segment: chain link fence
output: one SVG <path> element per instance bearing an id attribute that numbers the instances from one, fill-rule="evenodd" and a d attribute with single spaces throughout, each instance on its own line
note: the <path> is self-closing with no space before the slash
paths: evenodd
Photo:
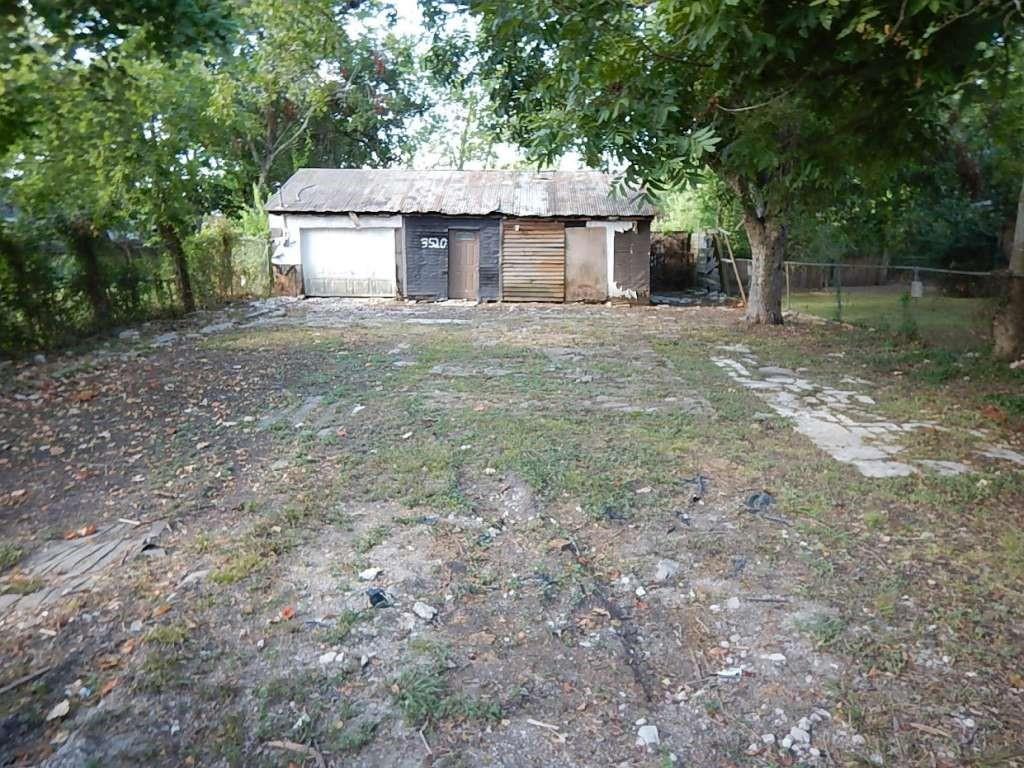
<path id="1" fill-rule="evenodd" d="M 785 264 L 784 310 L 818 318 L 863 326 L 884 334 L 892 334 L 952 349 L 969 349 L 984 346 L 990 338 L 993 316 L 1005 292 L 1006 276 L 997 272 L 972 271 L 911 266 L 856 263 L 817 263 L 792 261 Z M 723 290 L 731 296 L 740 296 L 736 281 L 737 272 L 745 287 L 749 282 L 750 259 L 737 258 L 735 272 L 728 260 L 721 263 Z"/>

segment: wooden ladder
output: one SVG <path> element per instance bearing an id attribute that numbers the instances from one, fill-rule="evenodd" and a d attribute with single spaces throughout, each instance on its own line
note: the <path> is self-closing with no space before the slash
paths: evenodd
<path id="1" fill-rule="evenodd" d="M 717 229 L 712 231 L 714 239 L 720 243 L 724 242 L 725 251 L 719 245 L 719 253 L 728 252 L 728 260 L 731 264 L 741 297 L 742 305 L 746 307 L 747 301 L 745 291 L 742 280 L 741 280 L 728 233 L 722 229 Z"/>

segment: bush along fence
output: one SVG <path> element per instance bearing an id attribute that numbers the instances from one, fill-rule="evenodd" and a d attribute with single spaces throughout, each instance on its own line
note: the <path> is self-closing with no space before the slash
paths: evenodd
<path id="1" fill-rule="evenodd" d="M 87 244 L 44 241 L 0 232 L 0 356 L 16 356 L 40 349 L 70 345 L 87 335 L 148 319 L 173 316 L 183 312 L 180 285 L 170 256 L 164 249 L 110 233 L 94 234 Z M 269 240 L 237 236 L 226 227 L 210 227 L 184 242 L 190 279 L 197 306 L 212 307 L 231 299 L 269 295 L 271 288 Z"/>

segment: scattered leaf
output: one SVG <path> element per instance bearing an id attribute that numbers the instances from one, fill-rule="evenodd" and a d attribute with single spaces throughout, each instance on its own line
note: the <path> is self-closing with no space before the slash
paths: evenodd
<path id="1" fill-rule="evenodd" d="M 281 612 L 281 618 L 287 621 L 291 620 L 295 617 L 296 613 L 294 607 L 290 606 L 286 606 Z"/>
<path id="2" fill-rule="evenodd" d="M 1007 415 L 1004 410 L 995 405 L 989 404 L 982 407 L 981 414 L 987 418 L 997 422 L 1002 423 L 1007 420 Z"/>
<path id="3" fill-rule="evenodd" d="M 93 535 L 97 532 L 97 527 L 93 523 L 88 525 L 65 533 L 63 538 L 66 540 L 72 540 Z"/>

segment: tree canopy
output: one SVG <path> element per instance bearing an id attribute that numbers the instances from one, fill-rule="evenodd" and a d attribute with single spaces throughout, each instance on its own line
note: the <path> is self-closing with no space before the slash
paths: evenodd
<path id="1" fill-rule="evenodd" d="M 416 155 L 453 167 L 495 162 L 502 141 L 527 149 L 535 162 L 549 164 L 569 151 L 589 164 L 619 170 L 665 200 L 696 184 L 704 203 L 743 227 L 753 260 L 748 320 L 780 323 L 782 261 L 790 243 L 820 259 L 867 233 L 883 257 L 897 249 L 934 251 L 942 241 L 1006 239 L 1024 172 L 1023 12 L 1013 0 L 814 0 L 804 3 L 756 0 L 566 0 L 561 3 L 421 0 L 428 34 L 400 35 L 388 0 L 353 2 L 246 0 L 144 0 L 138 3 L 23 0 L 0 19 L 0 201 L 18 214 L 0 230 L 0 275 L 7 335 L 26 345 L 44 342 L 52 329 L 108 327 L 143 311 L 140 284 L 173 284 L 181 309 L 195 307 L 192 272 L 204 268 L 192 244 L 205 219 L 220 213 L 247 222 L 245 231 L 266 230 L 263 200 L 300 166 L 383 166 L 410 163 Z M 126 237 L 159 254 L 151 266 L 108 256 L 112 236 Z M 55 301 L 76 307 L 62 314 Z"/>
<path id="2" fill-rule="evenodd" d="M 479 19 L 478 55 L 494 101 L 512 136 L 545 160 L 574 148 L 590 163 L 618 165 L 656 192 L 689 183 L 708 167 L 734 190 L 741 204 L 754 261 L 748 319 L 754 322 L 781 322 L 781 267 L 789 215 L 795 207 L 823 199 L 854 176 L 867 182 L 941 141 L 944 133 L 935 111 L 962 88 L 983 57 L 998 58 L 1012 36 L 1022 30 L 1020 11 L 1009 2 L 964 3 L 959 0 L 767 2 L 747 0 L 635 3 L 629 0 L 569 1 L 554 8 L 540 0 L 509 4 L 492 0 L 471 0 L 461 8 Z"/>
<path id="3" fill-rule="evenodd" d="M 211 212 L 255 211 L 258 218 L 268 192 L 302 165 L 387 165 L 412 156 L 412 137 L 406 123 L 421 113 L 412 42 L 389 30 L 386 5 L 378 2 L 332 4 L 311 0 L 286 5 L 265 0 L 204 0 L 182 4 L 152 0 L 140 3 L 23 2 L 3 21 L 0 72 L 3 175 L 0 179 L 0 199 L 18 213 L 0 238 L 0 283 L 4 288 L 5 336 L 17 343 L 38 344 L 67 327 L 106 327 L 139 311 L 138 290 L 125 297 L 116 288 L 130 276 L 161 284 L 169 270 L 182 308 L 190 312 L 196 305 L 190 272 L 205 265 L 190 262 L 188 242 Z M 166 266 L 140 268 L 104 255 L 115 231 L 167 254 Z M 74 305 L 77 296 L 85 297 L 90 316 L 70 321 L 52 306 L 56 300 Z M 63 242 L 71 259 L 54 259 L 52 249 Z"/>

